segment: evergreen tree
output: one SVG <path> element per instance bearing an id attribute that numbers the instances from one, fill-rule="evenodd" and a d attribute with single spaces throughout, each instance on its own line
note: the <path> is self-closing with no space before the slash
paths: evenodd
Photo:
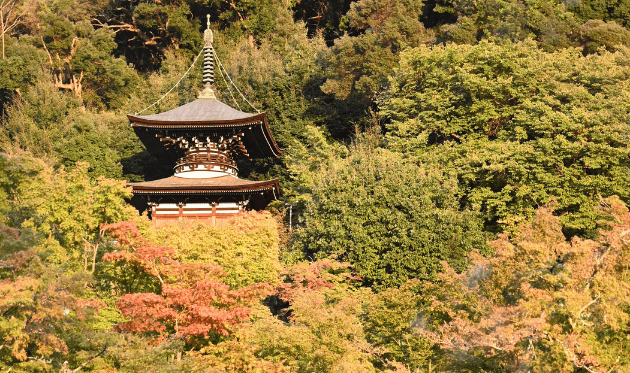
<path id="1" fill-rule="evenodd" d="M 312 198 L 304 214 L 304 226 L 297 235 L 296 244 L 298 249 L 303 249 L 308 257 L 319 258 L 333 257 L 353 264 L 365 283 L 379 288 L 399 286 L 411 278 L 432 279 L 441 271 L 441 261 L 447 261 L 459 269 L 464 269 L 466 253 L 473 249 L 485 249 L 485 236 L 481 231 L 481 221 L 473 211 L 459 211 L 456 180 L 437 168 L 432 169 L 406 161 L 397 153 L 374 147 L 374 138 L 368 137 L 358 141 L 346 159 L 336 159 L 321 165 L 317 170 L 313 181 Z"/>
<path id="2" fill-rule="evenodd" d="M 492 230 L 510 226 L 514 222 L 531 215 L 537 206 L 555 199 L 562 224 L 567 233 L 593 234 L 603 216 L 591 206 L 601 198 L 616 194 L 627 201 L 630 175 L 627 165 L 630 148 L 628 144 L 628 103 L 630 67 L 628 61 L 630 50 L 622 48 L 616 53 L 605 52 L 585 57 L 576 48 L 553 53 L 542 52 L 532 41 L 522 43 L 501 45 L 485 42 L 474 46 L 454 45 L 416 49 L 403 53 L 400 67 L 392 79 L 389 94 L 381 103 L 382 112 L 390 118 L 388 141 L 389 148 L 423 164 L 435 164 L 458 176 L 460 199 L 465 206 L 479 206 Z"/>

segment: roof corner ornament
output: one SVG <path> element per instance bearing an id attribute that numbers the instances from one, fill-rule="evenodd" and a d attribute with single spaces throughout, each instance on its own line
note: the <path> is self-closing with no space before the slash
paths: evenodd
<path id="1" fill-rule="evenodd" d="M 207 28 L 204 32 L 204 41 L 205 45 L 203 49 L 204 51 L 203 76 L 204 89 L 199 93 L 198 98 L 201 99 L 217 99 L 212 87 L 214 84 L 214 52 L 212 44 L 213 42 L 213 34 L 210 28 L 210 15 L 207 13 Z"/>

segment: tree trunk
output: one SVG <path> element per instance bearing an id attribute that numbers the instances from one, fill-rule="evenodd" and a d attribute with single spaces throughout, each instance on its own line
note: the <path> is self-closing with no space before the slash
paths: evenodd
<path id="1" fill-rule="evenodd" d="M 4 14 L 4 10 L 2 9 L 0 9 L 0 28 L 2 32 L 2 58 L 3 60 L 6 58 L 5 55 L 5 34 L 6 32 L 5 27 Z M 5 3 L 1 4 L 4 5 L 4 4 Z"/>
<path id="2" fill-rule="evenodd" d="M 84 271 L 87 272 L 88 262 L 88 245 L 87 240 L 84 244 Z"/>
<path id="3" fill-rule="evenodd" d="M 90 273 L 93 274 L 95 270 L 95 265 L 97 253 L 98 245 L 98 243 L 94 244 L 93 250 L 92 265 L 92 269 Z"/>

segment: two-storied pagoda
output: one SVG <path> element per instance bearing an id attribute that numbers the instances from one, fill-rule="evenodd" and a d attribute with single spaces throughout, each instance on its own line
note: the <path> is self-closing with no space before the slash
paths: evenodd
<path id="1" fill-rule="evenodd" d="M 130 183 L 134 196 L 146 198 L 154 224 L 160 226 L 170 222 L 185 219 L 203 219 L 214 225 L 223 226 L 227 219 L 247 210 L 262 210 L 280 195 L 278 179 L 263 181 L 251 181 L 238 178 L 235 157 L 240 154 L 249 159 L 256 157 L 278 157 L 282 151 L 275 142 L 270 132 L 265 113 L 253 114 L 237 110 L 217 100 L 212 88 L 214 84 L 212 34 L 208 20 L 208 27 L 204 34 L 204 70 L 203 75 L 204 89 L 194 101 L 172 110 L 157 114 L 143 116 L 127 115 L 132 127 L 149 152 L 157 158 L 174 164 L 175 175 L 167 178 L 146 182 Z"/>

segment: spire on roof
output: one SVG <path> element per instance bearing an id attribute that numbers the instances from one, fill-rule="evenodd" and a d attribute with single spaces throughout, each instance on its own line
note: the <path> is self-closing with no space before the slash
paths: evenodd
<path id="1" fill-rule="evenodd" d="M 204 41 L 206 46 L 208 46 L 212 45 L 213 41 L 213 34 L 211 29 L 210 28 L 210 16 L 211 15 L 207 14 L 207 28 L 204 32 Z"/>
<path id="2" fill-rule="evenodd" d="M 201 99 L 216 99 L 212 86 L 214 85 L 214 60 L 213 56 L 214 52 L 212 45 L 213 39 L 213 34 L 210 28 L 210 16 L 208 13 L 207 18 L 207 28 L 204 32 L 204 39 L 205 45 L 203 49 L 204 51 L 203 77 L 204 89 L 199 93 L 198 98 Z"/>

